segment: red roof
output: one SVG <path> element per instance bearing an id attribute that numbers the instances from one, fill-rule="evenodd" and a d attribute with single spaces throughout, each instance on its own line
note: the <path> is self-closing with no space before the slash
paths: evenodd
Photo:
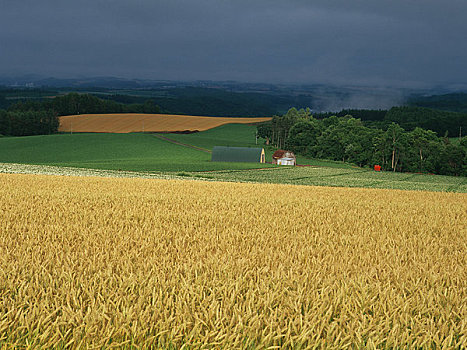
<path id="1" fill-rule="evenodd" d="M 274 152 L 272 156 L 272 158 L 276 158 L 279 159 L 283 157 L 284 153 L 286 153 L 286 151 L 284 150 L 278 150 Z"/>
<path id="2" fill-rule="evenodd" d="M 278 150 L 274 152 L 272 156 L 273 159 L 277 159 L 284 158 L 286 153 L 289 153 L 291 157 L 295 158 L 293 152 L 285 150 Z"/>

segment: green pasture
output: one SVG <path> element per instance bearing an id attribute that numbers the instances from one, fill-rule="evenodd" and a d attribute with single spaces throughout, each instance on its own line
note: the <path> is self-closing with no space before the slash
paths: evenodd
<path id="1" fill-rule="evenodd" d="M 200 172 L 190 175 L 200 177 L 206 176 L 211 179 L 215 179 L 221 181 L 233 181 L 290 184 L 303 185 L 342 187 L 380 188 L 389 189 L 435 191 L 452 192 L 467 192 L 467 178 L 447 176 L 405 173 L 383 172 L 376 172 L 370 169 L 354 168 L 346 168 L 311 166 L 297 167 L 290 167 L 283 166 L 270 169 L 238 170 L 226 170 L 206 173 Z"/>
<path id="2" fill-rule="evenodd" d="M 211 154 L 161 140 L 150 134 L 107 134 L 85 133 L 83 134 L 62 134 L 38 136 L 16 137 L 4 137 L 0 139 L 0 162 L 9 163 L 18 163 L 72 167 L 133 171 L 166 172 L 195 171 L 208 171 L 228 169 L 247 169 L 271 166 L 257 163 L 214 163 L 210 162 Z"/>
<path id="3" fill-rule="evenodd" d="M 247 146 L 256 147 L 263 147 L 264 139 L 258 139 L 258 145 L 255 141 L 255 135 L 256 127 L 251 125 L 239 124 L 227 124 L 206 131 L 188 134 L 168 134 L 164 135 L 174 140 L 210 150 L 215 146 L 249 147 Z"/>

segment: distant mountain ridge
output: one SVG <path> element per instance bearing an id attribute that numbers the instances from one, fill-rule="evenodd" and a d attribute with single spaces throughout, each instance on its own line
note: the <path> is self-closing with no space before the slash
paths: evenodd
<path id="1" fill-rule="evenodd" d="M 102 93 L 108 95 L 134 95 L 150 97 L 171 97 L 163 102 L 169 110 L 181 98 L 188 101 L 183 103 L 190 108 L 195 108 L 195 111 L 186 110 L 180 111 L 189 114 L 206 112 L 206 104 L 217 104 L 221 101 L 230 104 L 235 104 L 236 113 L 244 113 L 244 108 L 239 108 L 241 104 L 255 102 L 254 115 L 264 115 L 272 113 L 285 113 L 289 107 L 303 108 L 310 107 L 313 113 L 328 112 L 336 112 L 346 109 L 389 109 L 394 106 L 408 105 L 461 112 L 467 112 L 467 84 L 447 85 L 423 89 L 413 88 L 388 87 L 321 84 L 279 84 L 205 80 L 189 81 L 176 81 L 111 77 L 54 78 L 31 74 L 14 76 L 0 76 L 0 85 L 7 89 L 56 89 L 60 91 L 71 91 L 95 93 Z M 249 94 L 237 99 L 236 93 Z"/>

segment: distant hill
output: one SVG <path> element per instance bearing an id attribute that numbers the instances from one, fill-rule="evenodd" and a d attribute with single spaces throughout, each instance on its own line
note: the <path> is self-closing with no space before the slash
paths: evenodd
<path id="1" fill-rule="evenodd" d="M 92 100 L 93 104 L 101 106 L 101 110 L 79 111 L 81 113 L 119 113 L 123 112 L 180 114 L 191 115 L 200 115 L 222 117 L 269 117 L 276 114 L 282 114 L 292 107 L 304 108 L 312 104 L 311 97 L 301 94 L 292 95 L 255 92 L 236 92 L 223 89 L 198 87 L 157 88 L 135 89 L 131 88 L 123 89 L 95 88 L 26 88 L 0 87 L 0 109 L 6 109 L 20 102 L 28 104 L 24 108 L 35 110 L 39 108 L 54 109 L 60 105 L 59 115 L 76 114 L 78 111 L 70 113 L 71 110 L 67 104 L 65 96 L 72 92 L 75 100 L 77 95 L 89 95 L 100 98 L 99 102 L 87 97 L 88 102 Z M 156 106 L 161 109 L 157 111 L 144 111 L 140 108 L 147 103 Z M 54 96 L 60 97 L 57 101 L 51 101 Z M 38 102 L 42 104 L 42 107 L 38 106 Z M 82 108 L 85 103 L 81 103 Z"/>
<path id="2" fill-rule="evenodd" d="M 162 113 L 216 116 L 268 116 L 284 114 L 292 107 L 301 108 L 311 108 L 313 114 L 331 112 L 335 113 L 342 110 L 387 110 L 395 106 L 410 106 L 457 112 L 467 112 L 467 86 L 426 88 L 425 89 L 388 87 L 321 84 L 284 84 L 250 83 L 230 81 L 174 81 L 109 77 L 62 78 L 44 77 L 33 75 L 10 77 L 0 77 L 0 109 L 4 109 L 21 100 L 39 100 L 74 92 L 91 94 L 100 98 L 125 104 L 143 104 L 149 99 L 161 108 Z"/>
<path id="3" fill-rule="evenodd" d="M 311 98 L 300 94 L 295 96 L 289 95 L 273 95 L 265 93 L 251 92 L 235 92 L 222 89 L 195 87 L 178 87 L 180 88 L 160 89 L 151 89 L 131 91 L 120 91 L 115 94 L 103 93 L 95 93 L 99 98 L 111 100 L 116 102 L 128 104 L 135 103 L 143 103 L 149 98 L 166 113 L 200 115 L 223 117 L 259 117 L 285 113 L 290 108 L 294 106 L 303 108 L 311 104 Z"/>

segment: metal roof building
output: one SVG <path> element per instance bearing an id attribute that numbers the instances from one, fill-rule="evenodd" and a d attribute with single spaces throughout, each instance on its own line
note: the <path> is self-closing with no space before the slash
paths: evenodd
<path id="1" fill-rule="evenodd" d="M 263 148 L 234 147 L 215 146 L 212 150 L 212 156 L 211 160 L 214 162 L 254 162 L 265 163 L 265 152 Z"/>

